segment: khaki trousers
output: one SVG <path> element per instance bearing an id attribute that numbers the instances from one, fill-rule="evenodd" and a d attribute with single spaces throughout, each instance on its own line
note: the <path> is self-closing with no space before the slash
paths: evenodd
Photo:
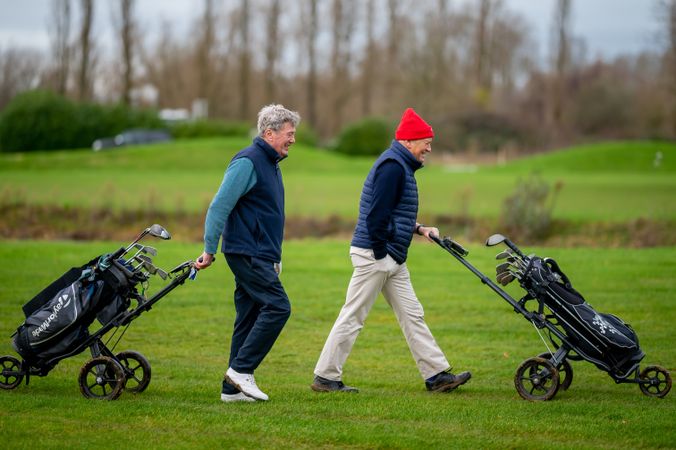
<path id="1" fill-rule="evenodd" d="M 354 270 L 347 292 L 346 301 L 327 339 L 314 371 L 315 375 L 331 380 L 340 381 L 344 363 L 349 355 L 359 333 L 363 327 L 365 320 L 379 293 L 382 293 L 395 314 L 420 373 L 424 380 L 450 368 L 449 363 L 436 342 L 424 320 L 424 311 L 412 288 L 409 272 L 405 263 L 399 265 L 389 256 L 376 262 L 372 250 L 350 247 L 350 254 Z"/>

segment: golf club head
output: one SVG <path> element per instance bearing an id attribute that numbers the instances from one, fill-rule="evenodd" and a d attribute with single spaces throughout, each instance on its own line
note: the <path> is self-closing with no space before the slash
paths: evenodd
<path id="1" fill-rule="evenodd" d="M 515 279 L 514 275 L 508 272 L 503 272 L 505 273 L 501 273 L 496 276 L 496 281 L 503 286 L 505 286 Z"/>
<path id="2" fill-rule="evenodd" d="M 159 224 L 153 224 L 148 230 L 149 234 L 156 237 L 166 240 L 171 239 L 171 236 L 169 232 Z"/>
<path id="3" fill-rule="evenodd" d="M 139 254 L 140 255 L 135 255 L 135 259 L 140 260 L 138 261 L 146 262 L 150 264 L 154 263 L 153 262 L 152 259 L 148 256 L 147 255 Z"/>
<path id="4" fill-rule="evenodd" d="M 152 256 L 157 256 L 157 250 L 153 247 L 147 246 L 141 245 L 143 244 L 136 243 L 135 245 L 134 243 L 134 248 L 138 249 L 139 252 L 151 255 Z"/>
<path id="5" fill-rule="evenodd" d="M 500 234 L 492 234 L 487 240 L 485 244 L 487 246 L 494 246 L 499 244 L 505 241 L 506 237 Z"/>
<path id="6" fill-rule="evenodd" d="M 143 267 L 149 274 L 153 275 L 157 273 L 158 269 L 152 264 L 147 262 L 143 262 Z"/>
<path id="7" fill-rule="evenodd" d="M 166 272 L 159 268 L 156 268 L 156 274 L 162 278 L 162 280 L 166 280 L 168 276 L 167 272 Z"/>
<path id="8" fill-rule="evenodd" d="M 509 250 L 504 250 L 496 255 L 495 259 L 498 260 L 504 259 L 509 257 L 513 257 L 513 254 L 508 251 Z"/>
<path id="9" fill-rule="evenodd" d="M 514 267 L 513 266 L 510 262 L 503 262 L 505 263 L 498 264 L 496 267 L 496 273 L 507 272 L 510 267 Z"/>
<path id="10" fill-rule="evenodd" d="M 144 246 L 144 248 L 143 252 L 150 255 L 154 257 L 157 256 L 157 251 L 154 247 L 148 246 Z"/>

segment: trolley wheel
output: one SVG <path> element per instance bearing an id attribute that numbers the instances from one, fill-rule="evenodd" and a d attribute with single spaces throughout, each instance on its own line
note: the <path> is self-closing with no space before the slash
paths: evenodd
<path id="1" fill-rule="evenodd" d="M 80 389 L 84 397 L 105 400 L 113 400 L 119 397 L 124 388 L 125 382 L 125 375 L 123 367 L 110 357 L 100 356 L 91 359 L 85 363 L 80 371 L 79 380 Z"/>
<path id="2" fill-rule="evenodd" d="M 0 388 L 3 389 L 10 390 L 15 388 L 20 384 L 23 379 L 24 375 L 21 362 L 17 358 L 10 356 L 0 357 L 0 368 L 1 372 L 0 377 Z"/>
<path id="3" fill-rule="evenodd" d="M 669 371 L 660 366 L 653 365 L 647 367 L 642 370 L 639 376 L 640 383 L 639 386 L 644 395 L 661 398 L 667 395 L 671 388 L 672 383 Z"/>
<path id="4" fill-rule="evenodd" d="M 546 359 L 539 357 L 534 357 L 524 361 L 517 369 L 514 380 L 515 386 L 517 391 L 522 398 L 532 401 L 539 400 L 544 401 L 552 399 L 556 394 L 560 384 L 560 380 L 558 370 Z"/>
<path id="5" fill-rule="evenodd" d="M 126 379 L 124 389 L 134 393 L 139 393 L 144 391 L 149 385 L 151 378 L 151 367 L 149 362 L 141 353 L 134 351 L 124 351 L 117 354 L 116 356 L 120 363 L 122 364 Z"/>
<path id="6" fill-rule="evenodd" d="M 573 370 L 571 365 L 566 358 L 556 367 L 559 372 L 560 380 L 560 384 L 559 389 L 567 390 L 570 386 L 572 382 L 573 378 Z M 546 359 L 550 359 L 553 355 L 549 352 L 545 352 L 537 356 Z"/>

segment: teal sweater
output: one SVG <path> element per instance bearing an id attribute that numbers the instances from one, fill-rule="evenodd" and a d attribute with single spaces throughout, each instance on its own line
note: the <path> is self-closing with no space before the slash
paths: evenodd
<path id="1" fill-rule="evenodd" d="M 255 185 L 257 181 L 256 174 L 252 161 L 247 158 L 239 158 L 230 163 L 226 171 L 221 185 L 214 197 L 208 209 L 205 221 L 204 246 L 204 251 L 213 255 L 217 252 L 219 240 L 222 234 L 229 215 L 237 203 L 239 199 L 252 189 Z"/>

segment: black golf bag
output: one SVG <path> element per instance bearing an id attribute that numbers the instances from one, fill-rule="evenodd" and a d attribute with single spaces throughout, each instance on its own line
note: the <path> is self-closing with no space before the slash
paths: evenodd
<path id="1" fill-rule="evenodd" d="M 51 369 L 49 362 L 56 356 L 69 353 L 89 337 L 89 327 L 97 317 L 101 325 L 105 325 L 122 311 L 128 308 L 130 302 L 128 296 L 131 288 L 140 281 L 137 275 L 131 272 L 119 261 L 109 261 L 110 255 L 103 255 L 78 268 L 71 269 L 39 293 L 22 307 L 26 319 L 13 336 L 12 344 L 17 353 L 33 366 L 42 367 L 47 371 Z"/>
<path id="2" fill-rule="evenodd" d="M 613 373 L 620 378 L 629 374 L 645 356 L 639 345 L 638 337 L 631 326 L 612 314 L 598 313 L 571 284 L 568 278 L 553 259 L 532 256 L 520 282 L 531 298 L 537 299 L 552 312 L 547 318 L 564 329 L 570 343 L 574 345 L 576 352 L 602 369 Z"/>

